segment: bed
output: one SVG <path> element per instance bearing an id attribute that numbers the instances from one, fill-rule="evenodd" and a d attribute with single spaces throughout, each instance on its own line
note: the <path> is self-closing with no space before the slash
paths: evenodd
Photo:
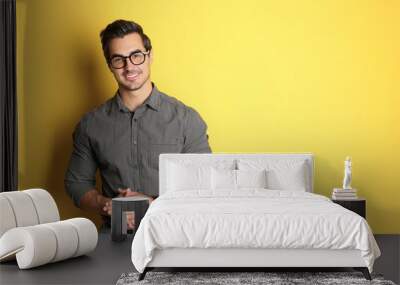
<path id="1" fill-rule="evenodd" d="M 159 162 L 159 198 L 152 203 L 137 229 L 132 245 L 132 263 L 140 273 L 139 280 L 143 279 L 147 271 L 157 268 L 188 267 L 227 267 L 242 270 L 246 268 L 295 267 L 351 267 L 362 271 L 366 279 L 370 279 L 374 261 L 381 254 L 366 220 L 360 216 L 334 203 L 324 196 L 313 193 L 314 160 L 312 154 L 161 154 Z"/>

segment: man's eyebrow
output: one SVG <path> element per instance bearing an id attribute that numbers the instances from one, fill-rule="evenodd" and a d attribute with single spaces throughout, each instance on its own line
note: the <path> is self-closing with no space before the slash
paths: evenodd
<path id="1" fill-rule="evenodd" d="M 113 54 L 112 53 L 111 58 L 118 57 L 118 56 L 121 57 L 126 57 L 123 55 L 119 54 L 115 53 L 117 54 Z M 142 50 L 138 49 L 135 50 L 131 52 L 130 52 L 128 56 L 132 54 L 133 53 L 139 52 L 143 52 Z"/>

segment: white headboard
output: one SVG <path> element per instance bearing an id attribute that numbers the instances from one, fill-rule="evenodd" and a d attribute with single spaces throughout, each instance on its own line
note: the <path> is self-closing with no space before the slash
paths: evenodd
<path id="1" fill-rule="evenodd" d="M 210 153 L 204 154 L 184 153 L 186 154 L 178 153 L 167 153 L 163 154 L 160 154 L 159 161 L 159 196 L 166 192 L 166 166 L 168 161 L 187 159 L 194 161 L 198 160 L 199 161 L 210 160 L 214 161 L 223 160 L 225 161 L 230 160 L 234 161 L 238 159 L 269 159 L 304 159 L 307 166 L 308 171 L 308 189 L 305 190 L 308 192 L 313 192 L 314 176 L 314 165 L 313 154 L 309 153 L 289 154 L 253 153 L 255 154 L 219 153 Z"/>

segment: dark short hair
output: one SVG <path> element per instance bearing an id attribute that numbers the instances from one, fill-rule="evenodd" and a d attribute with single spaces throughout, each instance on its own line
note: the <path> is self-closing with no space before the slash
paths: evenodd
<path id="1" fill-rule="evenodd" d="M 113 22 L 107 25 L 105 29 L 101 31 L 100 35 L 102 46 L 103 52 L 107 62 L 109 62 L 110 58 L 109 49 L 109 44 L 112 39 L 117 38 L 121 38 L 128 34 L 134 33 L 138 33 L 141 38 L 146 51 L 151 51 L 152 47 L 150 39 L 143 31 L 142 27 L 138 24 L 134 22 L 120 19 Z"/>

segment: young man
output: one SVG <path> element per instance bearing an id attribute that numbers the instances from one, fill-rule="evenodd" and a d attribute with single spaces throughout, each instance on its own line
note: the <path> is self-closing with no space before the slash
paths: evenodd
<path id="1" fill-rule="evenodd" d="M 150 70 L 153 57 L 151 42 L 140 25 L 131 21 L 117 20 L 107 26 L 100 34 L 103 51 L 109 69 L 113 74 L 118 86 L 115 96 L 99 107 L 83 116 L 73 134 L 73 150 L 65 178 L 66 191 L 78 207 L 97 211 L 105 217 L 111 214 L 111 197 L 126 196 L 145 195 L 153 199 L 158 196 L 158 158 L 161 153 L 207 153 L 212 152 L 208 143 L 207 126 L 198 113 L 178 100 L 159 91 L 150 79 Z M 100 172 L 102 181 L 102 195 L 95 188 L 95 173 L 98 168 Z"/>

